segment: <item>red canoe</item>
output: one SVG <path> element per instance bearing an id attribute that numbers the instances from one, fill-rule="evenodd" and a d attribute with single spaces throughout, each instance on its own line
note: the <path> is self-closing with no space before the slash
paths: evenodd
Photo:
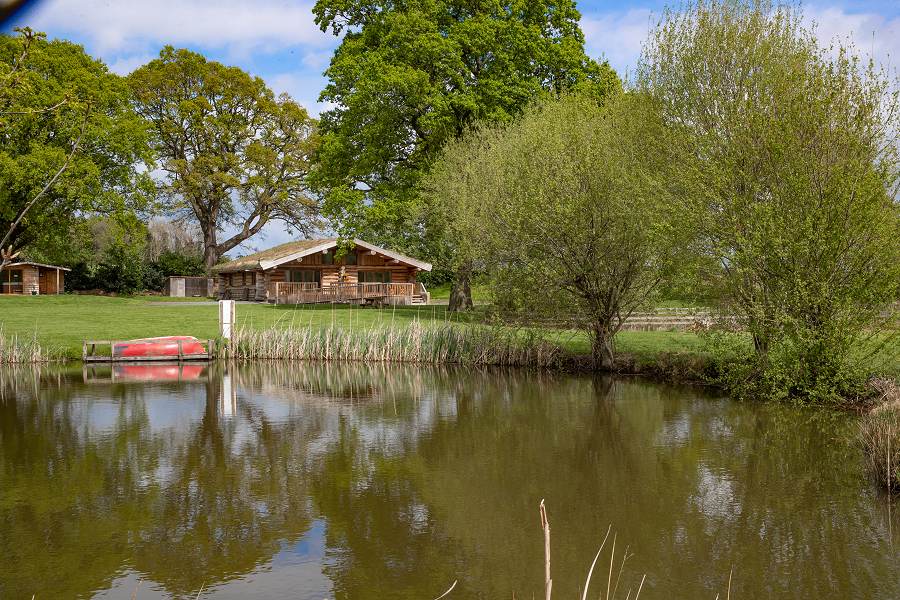
<path id="1" fill-rule="evenodd" d="M 112 348 L 113 357 L 129 357 L 133 358 L 146 357 L 170 357 L 177 358 L 179 354 L 179 341 L 181 341 L 182 355 L 185 356 L 201 354 L 206 354 L 206 350 L 197 338 L 189 336 L 170 336 L 164 337 L 138 339 L 117 343 Z"/>

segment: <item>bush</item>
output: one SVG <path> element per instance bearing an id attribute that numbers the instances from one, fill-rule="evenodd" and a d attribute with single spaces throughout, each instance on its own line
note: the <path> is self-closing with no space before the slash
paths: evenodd
<path id="1" fill-rule="evenodd" d="M 820 404 L 839 404 L 862 393 L 867 373 L 851 359 L 850 354 L 835 351 L 841 346 L 816 337 L 807 339 L 788 336 L 772 343 L 767 353 L 759 354 L 754 351 L 751 336 L 745 331 L 711 330 L 700 334 L 703 341 L 703 352 L 709 356 L 708 381 L 739 398 L 757 398 L 779 401 L 797 399 Z"/>
<path id="2" fill-rule="evenodd" d="M 144 266 L 140 250 L 121 244 L 111 244 L 104 253 L 103 259 L 96 271 L 95 280 L 103 290 L 120 294 L 133 294 L 144 290 Z"/>
<path id="3" fill-rule="evenodd" d="M 188 254 L 170 250 L 160 254 L 157 260 L 146 263 L 144 269 L 144 288 L 148 290 L 161 291 L 165 288 L 166 280 L 171 276 L 204 276 L 206 271 L 202 256 L 197 254 Z"/>
<path id="4" fill-rule="evenodd" d="M 86 262 L 82 261 L 72 265 L 70 272 L 66 274 L 65 284 L 66 290 L 90 290 L 99 288 L 96 277 L 96 267 L 91 266 Z"/>

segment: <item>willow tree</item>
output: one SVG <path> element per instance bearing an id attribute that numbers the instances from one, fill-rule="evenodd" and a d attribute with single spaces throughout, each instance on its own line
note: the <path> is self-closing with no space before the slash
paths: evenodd
<path id="1" fill-rule="evenodd" d="M 165 47 L 157 58 L 132 73 L 129 78 L 137 111 L 152 125 L 152 143 L 165 176 L 160 183 L 160 196 L 168 215 L 196 223 L 202 233 L 205 264 L 209 270 L 224 254 L 256 234 L 270 221 L 279 220 L 301 231 L 310 231 L 316 227 L 317 206 L 308 191 L 306 179 L 317 140 L 314 121 L 304 108 L 284 94 L 277 98 L 261 78 L 252 76 L 236 67 L 229 67 L 187 50 Z M 223 231 L 229 232 L 225 240 L 218 237 Z"/>
<path id="2" fill-rule="evenodd" d="M 652 102 L 633 94 L 618 94 L 599 107 L 589 99 L 570 97 L 545 102 L 527 111 L 520 120 L 506 127 L 485 127 L 451 143 L 423 185 L 424 193 L 454 199 L 444 216 L 457 237 L 466 243 L 460 251 L 488 274 L 496 305 L 509 313 L 561 321 L 588 331 L 595 367 L 607 369 L 614 367 L 616 334 L 633 311 L 650 301 L 660 286 L 689 253 L 691 229 L 684 216 L 691 214 L 680 207 L 680 187 L 690 187 L 690 165 L 679 152 L 681 144 L 663 124 Z"/>
<path id="3" fill-rule="evenodd" d="M 697 219 L 707 253 L 719 259 L 717 286 L 729 309 L 742 316 L 754 341 L 755 357 L 750 379 L 764 384 L 764 393 L 832 398 L 852 377 L 852 358 L 867 358 L 861 348 L 874 349 L 877 345 L 865 342 L 884 325 L 879 319 L 887 304 L 897 299 L 900 282 L 900 223 L 897 200 L 900 103 L 890 79 L 872 62 L 863 61 L 846 45 L 822 47 L 795 8 L 762 1 L 700 1 L 687 11 L 667 13 L 650 38 L 639 66 L 638 87 L 658 101 L 668 125 L 682 129 L 702 169 L 696 194 L 705 201 Z"/>

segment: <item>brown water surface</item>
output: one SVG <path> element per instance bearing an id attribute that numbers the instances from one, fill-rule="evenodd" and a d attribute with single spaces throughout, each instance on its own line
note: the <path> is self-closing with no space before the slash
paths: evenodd
<path id="1" fill-rule="evenodd" d="M 733 570 L 731 598 L 900 598 L 900 522 L 884 496 L 862 476 L 860 454 L 852 440 L 853 420 L 846 415 L 709 397 L 698 391 L 623 379 L 601 379 L 514 372 L 274 363 L 232 368 L 105 368 L 70 371 L 0 370 L 0 598 L 197 598 L 244 598 L 433 599 L 458 580 L 448 599 L 542 597 L 543 549 L 537 506 L 545 497 L 551 522 L 554 599 L 578 599 L 589 565 L 610 524 L 615 532 L 616 566 L 628 546 L 617 597 L 621 598 L 647 574 L 641 599 L 723 598 Z M 591 599 L 606 593 L 612 535 L 591 585 Z"/>

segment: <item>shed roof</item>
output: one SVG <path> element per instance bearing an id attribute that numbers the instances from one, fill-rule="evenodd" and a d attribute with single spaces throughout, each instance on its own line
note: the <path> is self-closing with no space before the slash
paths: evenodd
<path id="1" fill-rule="evenodd" d="M 219 273 L 259 270 L 267 270 L 314 253 L 330 250 L 338 246 L 338 238 L 322 238 L 324 239 L 302 240 L 285 243 L 266 250 L 248 255 L 213 267 L 212 272 Z M 414 267 L 427 271 L 432 270 L 432 265 L 394 251 L 377 246 L 359 239 L 353 239 L 353 245 L 369 250 Z"/>
<path id="2" fill-rule="evenodd" d="M 32 266 L 45 268 L 56 269 L 66 271 L 71 271 L 71 269 L 65 267 L 54 265 L 40 263 L 28 261 L 19 261 L 17 262 L 8 264 L 6 268 L 18 267 L 25 266 Z"/>

